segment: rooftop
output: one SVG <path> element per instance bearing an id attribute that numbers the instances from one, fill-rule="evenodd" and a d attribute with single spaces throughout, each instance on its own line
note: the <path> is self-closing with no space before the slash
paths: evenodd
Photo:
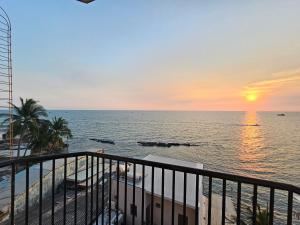
<path id="1" fill-rule="evenodd" d="M 180 160 L 172 158 L 159 156 L 155 155 L 149 155 L 144 158 L 145 160 L 163 163 L 175 165 L 188 167 L 192 168 L 203 169 L 203 164 Z M 196 175 L 191 174 L 187 174 L 186 193 L 190 193 L 186 197 L 186 205 L 192 208 L 195 206 L 196 186 Z M 184 194 L 184 173 L 176 171 L 175 174 L 175 201 L 178 203 L 183 204 Z M 171 200 L 172 198 L 172 183 L 173 175 L 171 170 L 165 170 L 164 185 L 164 198 Z M 158 168 L 154 168 L 154 195 L 161 196 L 162 178 L 162 169 Z M 151 193 L 152 168 L 147 166 L 145 168 L 145 192 Z M 142 174 L 142 166 L 137 164 L 136 169 L 136 178 Z M 202 195 L 202 176 L 199 176 L 199 200 Z M 136 181 L 136 186 L 142 188 L 142 179 Z M 127 176 L 133 176 L 133 166 L 131 166 Z"/>

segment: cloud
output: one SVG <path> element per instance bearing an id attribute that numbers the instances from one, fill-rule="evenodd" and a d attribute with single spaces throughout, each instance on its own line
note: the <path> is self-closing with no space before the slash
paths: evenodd
<path id="1" fill-rule="evenodd" d="M 292 70 L 294 71 L 290 71 L 282 72 L 274 74 L 274 78 L 275 76 L 276 78 L 265 80 L 260 81 L 252 83 L 251 83 L 245 87 L 244 86 L 243 95 L 245 95 L 246 96 L 250 94 L 255 94 L 259 96 L 266 95 L 270 95 L 276 91 L 277 90 L 282 90 L 288 88 L 292 86 L 296 83 L 300 82 L 300 70 Z"/>

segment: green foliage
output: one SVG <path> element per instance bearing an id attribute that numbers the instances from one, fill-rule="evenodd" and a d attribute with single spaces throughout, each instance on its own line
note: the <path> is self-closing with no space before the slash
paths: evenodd
<path id="1" fill-rule="evenodd" d="M 71 130 L 68 127 L 68 122 L 61 117 L 57 118 L 55 117 L 51 122 L 45 118 L 48 116 L 46 110 L 33 99 L 26 99 L 24 102 L 23 98 L 20 98 L 20 107 L 13 105 L 13 114 L 12 118 L 13 120 L 12 124 L 14 137 L 19 136 L 18 147 L 18 158 L 20 155 L 20 147 L 22 143 L 27 143 L 27 148 L 31 149 L 32 154 L 35 154 L 45 152 L 50 152 L 63 149 L 65 147 L 64 138 L 71 138 L 72 136 Z M 8 120 L 7 118 L 3 123 L 7 122 Z M 5 114 L 1 114 L 0 116 L 5 116 Z"/>
<path id="2" fill-rule="evenodd" d="M 46 151 L 47 152 L 51 152 L 61 150 L 67 145 L 64 143 L 64 139 L 72 138 L 72 134 L 70 129 L 68 127 L 68 122 L 64 119 L 61 117 L 53 117 L 55 118 L 51 121 L 43 121 L 40 126 L 38 134 L 33 136 L 33 138 L 30 142 L 33 153 Z"/>
<path id="3" fill-rule="evenodd" d="M 259 225 L 269 225 L 269 216 L 268 207 L 265 209 L 261 209 L 260 205 L 258 203 L 256 213 L 256 224 Z M 244 220 L 241 219 L 240 222 L 241 225 L 245 225 L 252 224 L 253 218 L 253 211 L 251 207 L 247 206 L 246 208 L 248 217 Z M 236 224 L 237 219 L 236 216 L 234 216 L 230 218 L 226 218 L 228 224 Z"/>
<path id="4" fill-rule="evenodd" d="M 269 216 L 268 207 L 265 209 L 261 209 L 260 205 L 257 205 L 256 216 L 256 224 L 259 225 L 268 225 L 269 223 Z M 253 215 L 253 210 L 249 207 L 248 206 L 247 210 L 250 216 L 249 217 L 250 220 L 254 219 L 253 218 L 252 213 Z"/>

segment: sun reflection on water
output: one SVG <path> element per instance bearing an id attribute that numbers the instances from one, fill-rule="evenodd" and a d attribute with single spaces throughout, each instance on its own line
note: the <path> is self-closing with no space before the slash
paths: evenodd
<path id="1" fill-rule="evenodd" d="M 267 164 L 268 156 L 268 152 L 263 148 L 265 147 L 263 134 L 262 133 L 261 127 L 259 123 L 259 115 L 255 112 L 246 112 L 245 115 L 243 123 L 242 121 L 241 136 L 241 144 L 239 154 L 239 158 L 241 165 L 241 170 L 248 171 L 251 175 L 251 172 L 260 173 L 266 174 L 272 172 Z"/>

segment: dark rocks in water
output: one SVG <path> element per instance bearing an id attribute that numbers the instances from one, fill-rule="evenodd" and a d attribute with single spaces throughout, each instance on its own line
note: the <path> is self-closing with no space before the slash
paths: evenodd
<path id="1" fill-rule="evenodd" d="M 171 144 L 167 143 L 159 142 L 155 145 L 158 147 L 171 147 Z"/>
<path id="2" fill-rule="evenodd" d="M 111 140 L 107 140 L 103 139 L 99 141 L 102 143 L 103 143 L 115 145 L 115 142 Z"/>
<path id="3" fill-rule="evenodd" d="M 169 142 L 171 143 L 157 142 L 148 142 L 138 141 L 140 142 L 136 142 L 140 145 L 146 147 L 166 147 L 168 148 L 174 146 L 184 146 L 188 147 L 195 146 L 200 146 L 197 144 L 185 143 Z"/>
<path id="4" fill-rule="evenodd" d="M 150 146 L 148 147 L 154 146 L 158 144 L 157 142 L 136 142 L 140 145 L 145 146 Z"/>
<path id="5" fill-rule="evenodd" d="M 154 142 L 137 142 L 139 145 L 147 147 L 155 147 L 153 146 L 160 147 L 171 147 L 171 144 L 170 143 Z"/>
<path id="6" fill-rule="evenodd" d="M 169 145 L 174 146 L 179 146 L 184 144 L 176 143 L 168 143 Z"/>
<path id="7" fill-rule="evenodd" d="M 196 146 L 198 145 L 193 145 L 189 143 L 184 143 L 180 145 L 185 146 L 189 147 L 192 146 Z"/>
<path id="8" fill-rule="evenodd" d="M 102 143 L 107 144 L 115 145 L 115 142 L 113 140 L 103 139 L 89 138 L 91 139 L 88 139 L 93 141 Z"/>
<path id="9" fill-rule="evenodd" d="M 100 140 L 99 139 L 91 138 L 88 140 L 97 141 L 95 142 L 100 142 Z"/>

